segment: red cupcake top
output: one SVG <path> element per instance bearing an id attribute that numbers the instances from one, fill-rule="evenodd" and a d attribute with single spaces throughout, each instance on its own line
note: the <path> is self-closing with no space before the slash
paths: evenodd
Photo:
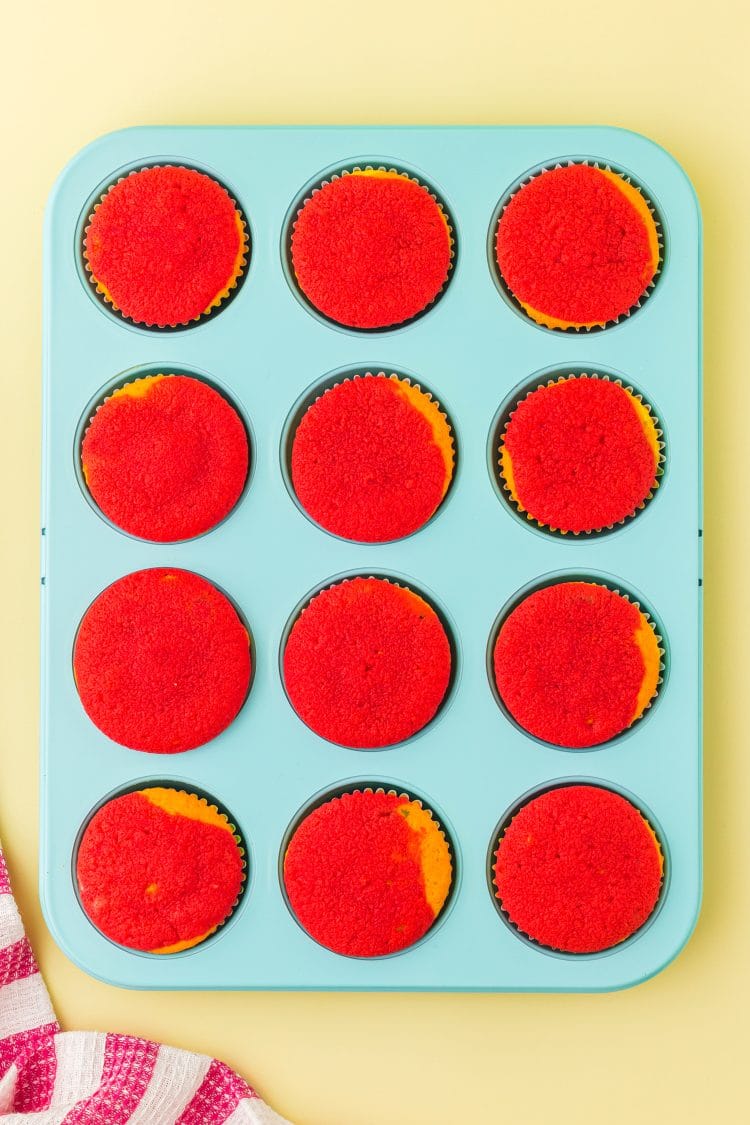
<path id="1" fill-rule="evenodd" d="M 247 434 L 239 415 L 220 394 L 201 380 L 181 375 L 157 375 L 140 378 L 114 391 L 96 412 L 84 436 L 81 451 L 82 467 L 89 491 L 103 513 L 125 532 L 153 541 L 166 542 L 190 538 L 206 532 L 226 517 L 240 497 L 247 477 L 249 454 Z"/>
<path id="2" fill-rule="evenodd" d="M 448 637 L 434 609 L 421 596 L 384 579 L 358 577 L 341 582 L 317 594 L 301 612 L 290 632 L 284 651 L 284 681 L 291 703 L 304 722 L 324 739 L 355 748 L 375 748 L 394 744 L 412 736 L 432 719 L 446 695 L 451 673 L 451 651 Z"/>
<path id="3" fill-rule="evenodd" d="M 326 391 L 306 412 L 294 436 L 291 459 L 292 480 L 297 497 L 308 514 L 325 529 L 344 538 L 367 542 L 382 542 L 406 536 L 418 530 L 432 517 L 445 495 L 453 474 L 453 444 L 450 428 L 436 402 L 405 379 L 383 375 L 350 378 Z"/>
<path id="4" fill-rule="evenodd" d="M 650 917 L 659 897 L 663 871 L 663 857 L 654 833 L 641 813 L 622 796 L 594 785 L 577 785 L 553 789 L 527 802 L 514 817 L 502 835 L 495 856 L 494 879 L 498 900 L 509 918 L 520 931 L 545 946 L 573 953 L 592 953 L 612 947 L 633 934 Z"/>
<path id="5" fill-rule="evenodd" d="M 295 221 L 291 242 L 292 263 L 299 287 L 315 308 L 334 321 L 350 327 L 369 329 L 401 324 L 421 312 L 436 298 L 447 281 L 451 263 L 452 241 L 445 214 L 426 188 L 398 172 L 367 170 L 342 175 L 325 184 L 305 202 Z"/>
<path id="6" fill-rule="evenodd" d="M 157 568 L 130 573 L 103 590 L 82 618 L 74 648 L 74 674 L 81 702 L 90 719 L 109 738 L 132 749 L 160 753 L 176 753 L 202 745 L 222 732 L 237 715 L 247 695 L 251 670 L 249 636 L 229 600 L 204 578 L 188 571 Z"/>
<path id="7" fill-rule="evenodd" d="M 523 185 L 509 201 L 499 221 L 496 239 L 497 262 L 506 285 L 532 318 L 551 327 L 590 327 L 616 320 L 634 307 L 652 282 L 659 264 L 660 254 L 657 228 L 647 202 L 637 189 L 614 172 L 581 163 L 547 170 Z"/>
<path id="8" fill-rule="evenodd" d="M 660 666 L 660 651 L 654 629 L 640 609 L 620 594 L 592 582 L 559 582 L 531 593 L 512 611 L 500 627 L 494 651 L 494 674 L 499 695 L 516 721 L 532 735 L 558 746 L 577 748 L 599 745 L 622 732 L 640 716 L 656 693 Z"/>
<path id="9" fill-rule="evenodd" d="M 137 323 L 164 327 L 186 324 L 209 312 L 227 296 L 243 269 L 250 248 L 242 216 L 225 188 L 209 176 L 187 167 L 161 166 L 134 171 L 112 186 L 97 205 L 84 234 L 84 257 L 98 291 L 121 314 Z"/>
<path id="10" fill-rule="evenodd" d="M 424 936 L 444 905 L 453 878 L 450 852 L 445 838 L 429 812 L 405 795 L 368 790 L 349 793 L 326 802 L 305 817 L 292 836 L 284 861 L 284 881 L 291 907 L 301 924 L 313 938 L 336 953 L 362 957 L 381 956 L 404 949 Z"/>
<path id="11" fill-rule="evenodd" d="M 191 947 L 208 937 L 230 914 L 242 888 L 244 866 L 241 849 L 225 816 L 196 796 L 165 788 L 151 788 L 114 798 L 99 809 L 85 829 L 77 855 L 76 872 L 82 906 L 93 923 L 112 940 L 133 949 L 167 953 Z"/>
<path id="12" fill-rule="evenodd" d="M 589 532 L 616 524 L 637 512 L 656 486 L 660 455 L 658 434 L 652 416 L 641 400 L 614 381 L 581 375 L 561 380 L 535 390 L 516 406 L 507 425 L 500 450 L 501 473 L 515 503 L 542 525 L 567 532 Z"/>

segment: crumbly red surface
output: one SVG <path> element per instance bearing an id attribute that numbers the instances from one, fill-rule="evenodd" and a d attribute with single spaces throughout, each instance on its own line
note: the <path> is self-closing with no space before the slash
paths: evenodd
<path id="1" fill-rule="evenodd" d="M 162 542 L 186 539 L 207 531 L 227 516 L 239 498 L 248 475 L 248 437 L 239 415 L 219 393 L 198 379 L 177 375 L 154 381 L 144 395 L 121 394 L 107 399 L 95 414 L 82 442 L 82 462 L 89 491 L 101 510 L 119 527 L 135 536 Z"/>
<path id="2" fill-rule="evenodd" d="M 296 277 L 304 294 L 321 313 L 344 325 L 361 328 L 375 328 L 402 323 L 422 311 L 437 296 L 448 278 L 451 258 L 451 239 L 439 206 L 424 187 L 404 177 L 382 177 L 366 175 L 346 175 L 332 181 L 311 196 L 297 217 L 292 237 L 292 260 Z"/>
<path id="3" fill-rule="evenodd" d="M 241 890 L 244 869 L 239 847 L 232 834 L 214 825 L 166 812 L 136 792 L 112 799 L 95 814 L 84 832 L 77 856 L 77 877 L 82 906 L 93 923 L 110 939 L 134 949 L 151 951 L 199 937 L 223 922 L 231 912 Z"/>
<path id="4" fill-rule="evenodd" d="M 619 384 L 603 379 L 578 377 L 540 388 L 519 403 L 507 426 L 503 443 L 511 457 L 516 496 L 523 508 L 542 524 L 569 532 L 583 532 L 603 528 L 631 516 L 654 488 L 656 477 L 656 458 L 628 394 Z"/>
<path id="5" fill-rule="evenodd" d="M 84 249 L 94 279 L 102 284 L 121 313 L 139 323 L 162 326 L 183 324 L 203 314 L 233 279 L 243 240 L 236 219 L 237 209 L 226 190 L 213 179 L 192 169 L 166 166 L 144 169 L 125 177 L 107 192 L 93 214 L 85 236 Z"/>
<path id="6" fill-rule="evenodd" d="M 433 438 L 432 426 L 424 415 L 398 393 L 394 380 L 381 375 L 347 380 L 325 392 L 305 413 L 294 437 L 291 460 L 292 479 L 298 499 L 310 516 L 329 531 L 346 538 L 367 542 L 384 542 L 414 533 L 431 518 L 443 498 L 446 470 L 442 453 Z"/>
<path id="7" fill-rule="evenodd" d="M 136 750 L 174 754 L 206 743 L 229 725 L 240 710 L 248 690 L 251 667 L 248 635 L 230 601 L 205 579 L 188 571 L 157 568 L 130 573 L 103 590 L 82 618 L 74 649 L 74 669 L 77 687 L 84 709 L 98 728 L 116 742 Z"/>
<path id="8" fill-rule="evenodd" d="M 363 957 L 381 956 L 405 948 L 421 938 L 435 919 L 426 897 L 417 837 L 397 810 L 408 798 L 380 792 L 357 792 L 334 799 L 311 812 L 298 827 L 290 842 L 284 862 L 284 879 L 289 901 L 299 921 L 313 938 L 337 953 Z"/>
<path id="9" fill-rule="evenodd" d="M 633 637 L 642 619 L 636 606 L 620 595 L 604 587 L 584 582 L 562 582 L 533 592 L 516 607 L 501 626 L 494 651 L 494 673 L 499 694 L 512 715 L 524 729 L 546 741 L 564 747 L 579 748 L 601 744 L 627 728 L 633 720 L 645 671 L 644 659 Z"/>
<path id="10" fill-rule="evenodd" d="M 501 274 L 515 298 L 550 317 L 581 324 L 605 322 L 618 318 L 633 307 L 646 289 L 655 274 L 646 226 L 642 217 L 617 186 L 593 166 L 573 165 L 543 172 L 521 188 L 509 202 L 502 215 L 497 231 L 496 252 Z"/>
<path id="11" fill-rule="evenodd" d="M 648 824 L 638 810 L 619 794 L 589 784 L 554 789 L 533 799 L 517 813 L 503 835 L 496 853 L 495 884 L 502 908 L 521 932 L 548 947 L 574 953 L 590 953 L 606 949 L 626 939 L 646 921 L 656 905 L 662 881 L 662 857 Z"/>
<path id="12" fill-rule="evenodd" d="M 395 744 L 415 734 L 435 715 L 447 690 L 451 669 L 451 652 L 447 635 L 434 609 L 411 592 L 379 578 L 354 578 L 342 582 L 316 595 L 298 617 L 290 633 L 284 652 L 284 679 L 290 701 L 304 722 L 324 739 L 356 748 L 371 748 Z"/>

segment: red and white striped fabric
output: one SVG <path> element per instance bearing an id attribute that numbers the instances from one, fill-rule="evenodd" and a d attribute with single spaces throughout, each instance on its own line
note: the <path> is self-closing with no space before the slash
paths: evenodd
<path id="1" fill-rule="evenodd" d="M 0 849 L 0 1125 L 254 1125 L 284 1125 L 284 1120 L 271 1110 L 248 1084 L 226 1065 L 214 1059 L 129 1036 L 92 1032 L 61 1032 L 12 895 L 4 858 Z"/>

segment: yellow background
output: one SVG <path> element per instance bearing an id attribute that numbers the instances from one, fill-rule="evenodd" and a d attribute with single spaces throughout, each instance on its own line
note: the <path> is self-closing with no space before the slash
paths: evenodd
<path id="1" fill-rule="evenodd" d="M 643 5 L 551 0 L 459 0 L 441 7 L 440 0 L 307 0 L 130 1 L 118 4 L 17 0 L 0 25 L 3 53 L 0 75 L 3 169 L 0 177 L 2 356 L 0 363 L 0 590 L 0 828 L 22 909 L 64 1026 L 132 1032 L 223 1057 L 257 1083 L 262 1094 L 298 1125 L 488 1125 L 511 1120 L 525 1123 L 736 1122 L 747 1119 L 748 934 L 750 849 L 748 721 L 750 638 L 748 610 L 748 318 L 749 204 L 747 15 L 741 0 L 672 0 Z M 38 509 L 40 437 L 40 278 L 42 210 L 57 171 L 82 145 L 103 132 L 135 123 L 335 123 L 607 123 L 642 131 L 670 149 L 691 176 L 703 205 L 706 247 L 706 889 L 702 919 L 686 951 L 661 976 L 632 991 L 607 996 L 139 994 L 116 990 L 86 977 L 59 953 L 45 929 L 37 898 Z"/>

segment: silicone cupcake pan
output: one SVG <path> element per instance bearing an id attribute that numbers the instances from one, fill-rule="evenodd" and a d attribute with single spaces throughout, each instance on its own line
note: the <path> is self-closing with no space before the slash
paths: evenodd
<path id="1" fill-rule="evenodd" d="M 46 919 L 61 948 L 88 973 L 122 986 L 159 989 L 613 990 L 647 979 L 672 960 L 693 930 L 701 894 L 701 242 L 700 212 L 688 178 L 669 155 L 643 136 L 608 128 L 163 128 L 138 128 L 108 135 L 82 151 L 62 173 L 50 198 L 45 229 L 44 438 L 42 549 L 41 895 Z M 108 739 L 84 712 L 73 673 L 73 649 L 81 620 L 98 595 L 118 578 L 146 568 L 182 568 L 206 577 L 228 596 L 252 637 L 252 682 L 240 713 L 218 736 L 196 749 L 169 755 L 131 750 Z M 171 784 L 229 809 L 246 852 L 247 882 L 236 910 L 211 938 L 184 952 L 158 956 L 116 946 L 94 927 L 81 908 L 75 880 L 77 846 L 92 814 L 113 794 Z M 494 851 L 513 813 L 537 792 L 576 782 L 597 783 L 627 797 L 645 816 L 661 843 L 665 872 L 656 909 L 639 931 L 602 954 L 571 954 L 548 950 L 516 931 L 493 894 Z M 381 577 L 413 590 L 433 606 L 449 638 L 453 668 L 442 705 L 420 732 L 384 750 L 353 749 L 316 735 L 294 711 L 283 682 L 283 646 L 301 606 L 318 592 L 350 576 Z M 331 796 L 367 787 L 412 796 L 431 812 L 450 843 L 454 879 L 445 907 L 421 941 L 394 955 L 369 958 L 342 956 L 313 941 L 293 916 L 282 880 L 284 850 L 301 818 Z M 90 417 L 115 388 L 156 373 L 193 375 L 225 396 L 242 418 L 250 444 L 250 478 L 235 508 L 209 532 L 179 543 L 152 542 L 125 534 L 106 518 L 87 489 L 80 448 Z M 566 577 L 599 582 L 637 602 L 657 631 L 662 664 L 657 699 L 625 733 L 584 750 L 565 750 L 529 735 L 510 715 L 494 685 L 492 654 L 497 631 L 524 594 Z M 338 538 L 310 519 L 294 496 L 290 447 L 301 415 L 327 388 L 366 373 L 395 374 L 425 389 L 449 418 L 455 455 L 453 479 L 438 509 L 419 531 L 397 541 L 367 544 Z M 494 251 L 497 223 L 509 198 L 543 169 L 584 162 L 619 173 L 639 187 L 658 221 L 661 263 L 647 298 L 604 327 L 567 331 L 534 323 L 498 275 Z M 82 246 L 89 218 L 105 191 L 132 170 L 172 164 L 206 172 L 224 187 L 241 214 L 251 247 L 238 282 L 208 313 L 173 330 L 127 320 L 93 285 Z M 662 455 L 657 487 L 631 518 L 592 533 L 562 535 L 535 522 L 510 501 L 498 468 L 499 443 L 515 405 L 535 388 L 569 375 L 596 375 L 635 390 L 658 423 Z M 317 311 L 297 288 L 290 244 L 297 210 L 324 183 L 365 168 L 403 172 L 437 199 L 451 237 L 450 267 L 442 290 L 423 312 L 397 327 L 365 330 L 343 327 Z"/>

